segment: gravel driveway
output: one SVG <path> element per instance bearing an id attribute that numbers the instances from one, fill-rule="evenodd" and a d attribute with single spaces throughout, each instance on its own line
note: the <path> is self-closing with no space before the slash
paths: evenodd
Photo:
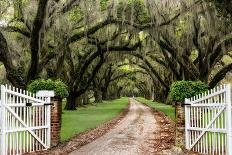
<path id="1" fill-rule="evenodd" d="M 70 153 L 70 155 L 145 155 L 154 154 L 154 144 L 153 144 L 155 137 L 156 125 L 156 121 L 152 112 L 150 108 L 130 98 L 131 104 L 128 114 L 123 118 L 120 123 L 107 133 L 101 137 L 77 150 Z"/>

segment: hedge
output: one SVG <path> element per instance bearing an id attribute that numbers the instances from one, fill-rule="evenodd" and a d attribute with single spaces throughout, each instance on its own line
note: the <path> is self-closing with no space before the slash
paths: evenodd
<path id="1" fill-rule="evenodd" d="M 28 86 L 27 88 L 29 92 L 35 93 L 40 90 L 54 90 L 56 96 L 61 97 L 59 98 L 64 98 L 68 96 L 69 92 L 68 94 L 68 88 L 66 84 L 65 84 L 60 80 L 56 80 L 54 81 L 50 79 L 46 80 L 42 79 L 39 79 L 32 81 Z"/>
<path id="2" fill-rule="evenodd" d="M 184 81 L 177 81 L 172 84 L 170 90 L 171 100 L 175 102 L 184 102 L 185 98 L 189 98 L 204 92 L 207 91 L 208 87 L 207 84 L 204 83 L 200 81 L 186 81 L 182 80 Z"/>

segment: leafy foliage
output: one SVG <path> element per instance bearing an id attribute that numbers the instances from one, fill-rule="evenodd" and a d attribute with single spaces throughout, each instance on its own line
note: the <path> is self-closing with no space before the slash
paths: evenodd
<path id="1" fill-rule="evenodd" d="M 133 0 L 125 1 L 121 0 L 123 1 L 119 1 L 118 8 L 117 7 L 118 18 L 125 18 L 126 20 L 141 23 L 145 23 L 150 21 L 150 19 L 148 11 L 145 6 L 144 1 L 138 0 Z"/>
<path id="2" fill-rule="evenodd" d="M 120 97 L 122 95 L 138 94 L 147 98 L 165 102 L 172 83 L 182 79 L 194 81 L 199 80 L 208 82 L 209 88 L 213 88 L 220 81 L 231 71 L 232 65 L 231 60 L 232 56 L 229 52 L 232 44 L 231 33 L 232 28 L 229 20 L 220 15 L 220 9 L 232 12 L 228 9 L 232 6 L 230 0 L 204 0 L 210 2 L 215 2 L 215 6 L 199 0 L 178 1 L 126 0 L 57 0 L 53 1 L 43 0 L 32 1 L 28 0 L 15 0 L 11 2 L 7 0 L 3 0 L 0 4 L 0 50 L 0 61 L 4 67 L 0 67 L 1 76 L 14 86 L 24 89 L 30 82 L 38 77 L 44 78 L 61 79 L 68 84 L 69 95 L 66 109 L 74 109 L 82 101 L 91 97 L 90 92 L 103 92 L 103 99 Z M 39 87 L 53 89 L 54 85 L 47 84 Z M 128 63 L 120 68 L 119 62 Z M 111 64 L 112 68 L 106 65 Z M 124 62 L 125 58 L 129 61 Z"/>
<path id="3" fill-rule="evenodd" d="M 101 11 L 102 11 L 106 10 L 108 6 L 109 0 L 101 0 L 100 3 Z"/>
<path id="4" fill-rule="evenodd" d="M 46 80 L 42 79 L 36 79 L 38 80 L 34 80 L 31 84 L 29 84 L 27 88 L 29 89 L 27 90 L 33 93 L 35 93 L 40 90 L 53 90 L 55 91 L 55 95 L 61 98 L 64 98 L 68 96 L 68 90 L 66 84 L 65 84 L 60 80 L 56 80 L 54 81 L 50 79 Z"/>
<path id="5" fill-rule="evenodd" d="M 172 101 L 183 102 L 185 98 L 193 97 L 194 96 L 201 93 L 205 92 L 207 90 L 208 86 L 204 83 L 200 81 L 185 81 L 184 80 L 175 82 L 171 85 L 170 92 Z"/>

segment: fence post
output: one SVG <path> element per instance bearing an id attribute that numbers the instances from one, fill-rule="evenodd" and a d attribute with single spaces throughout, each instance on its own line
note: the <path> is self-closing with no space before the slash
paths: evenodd
<path id="1" fill-rule="evenodd" d="M 231 107 L 232 109 L 231 102 L 231 89 L 230 84 L 227 84 L 226 87 L 226 95 L 227 111 L 227 154 L 230 155 L 232 154 L 232 146 L 231 148 L 232 142 L 232 133 L 231 118 L 231 109 L 232 111 Z"/>
<path id="2" fill-rule="evenodd" d="M 176 102 L 176 106 L 175 104 L 176 110 L 176 136 L 175 145 L 179 147 L 185 147 L 185 141 L 184 143 L 185 139 L 185 109 L 183 103 L 184 102 Z"/>
<path id="3" fill-rule="evenodd" d="M 37 97 L 44 97 L 46 98 L 46 102 L 51 103 L 52 103 L 52 106 L 48 105 L 47 109 L 47 123 L 48 127 L 47 142 L 47 146 L 50 147 L 56 146 L 60 141 L 61 120 L 62 110 L 62 99 L 56 96 L 55 95 L 54 91 L 48 91 L 44 90 L 42 91 L 43 90 L 39 91 L 36 94 Z"/>
<path id="4" fill-rule="evenodd" d="M 47 106 L 46 109 L 47 116 L 46 120 L 47 124 L 46 125 L 48 126 L 47 131 L 47 135 L 46 139 L 47 145 L 50 149 L 51 145 L 51 105 L 45 105 Z M 51 97 L 54 97 L 54 91 L 40 90 L 42 91 L 38 91 L 36 94 L 36 97 L 40 97 L 45 98 L 47 103 L 51 103 Z"/>
<path id="5" fill-rule="evenodd" d="M 51 145 L 52 147 L 57 146 L 60 142 L 60 137 L 61 139 L 60 135 L 61 129 L 62 113 L 62 99 L 58 97 L 54 97 L 50 99 L 53 104 L 51 112 Z"/>
<path id="6" fill-rule="evenodd" d="M 51 106 L 50 104 L 47 108 L 47 119 L 46 117 L 47 121 L 48 129 L 47 130 L 48 134 L 47 135 L 47 144 L 50 149 L 51 145 Z M 51 97 L 49 97 L 51 96 L 47 97 L 47 103 L 51 103 Z"/>
<path id="7" fill-rule="evenodd" d="M 189 99 L 186 98 L 185 101 L 185 105 L 186 103 L 185 108 L 185 141 L 186 149 L 188 149 L 189 151 L 190 147 L 190 142 L 189 144 L 190 139 L 188 138 L 190 138 L 188 130 L 190 126 L 189 123 L 190 123 L 190 119 L 189 108 L 187 104 L 189 104 Z"/>
<path id="8" fill-rule="evenodd" d="M 0 138 L 1 137 L 0 142 L 1 146 L 0 144 L 0 155 L 5 155 L 6 153 L 6 145 L 5 141 L 6 137 L 5 132 L 5 103 L 6 105 L 5 100 L 5 86 L 1 85 L 1 110 L 0 108 L 1 112 L 0 120 L 1 126 L 1 131 L 0 135 L 1 134 Z"/>

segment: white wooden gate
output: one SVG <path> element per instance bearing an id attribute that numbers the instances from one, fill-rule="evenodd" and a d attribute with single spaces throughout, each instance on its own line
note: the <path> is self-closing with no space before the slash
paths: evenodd
<path id="1" fill-rule="evenodd" d="M 193 97 L 185 100 L 185 120 L 186 126 L 185 130 L 186 138 L 185 136 L 186 142 L 186 149 L 190 150 L 204 154 L 222 154 L 232 155 L 232 130 L 231 125 L 232 127 L 231 112 L 231 89 L 229 84 L 227 85 L 223 85 Z"/>
<path id="2" fill-rule="evenodd" d="M 1 89 L 0 117 L 0 155 L 7 155 L 22 154 L 27 152 L 31 152 L 48 149 L 50 146 L 50 118 L 51 120 L 50 114 L 51 110 L 50 109 L 50 98 L 40 97 L 35 97 L 35 95 L 23 90 L 19 89 L 9 86 L 3 86 L 2 84 Z"/>

